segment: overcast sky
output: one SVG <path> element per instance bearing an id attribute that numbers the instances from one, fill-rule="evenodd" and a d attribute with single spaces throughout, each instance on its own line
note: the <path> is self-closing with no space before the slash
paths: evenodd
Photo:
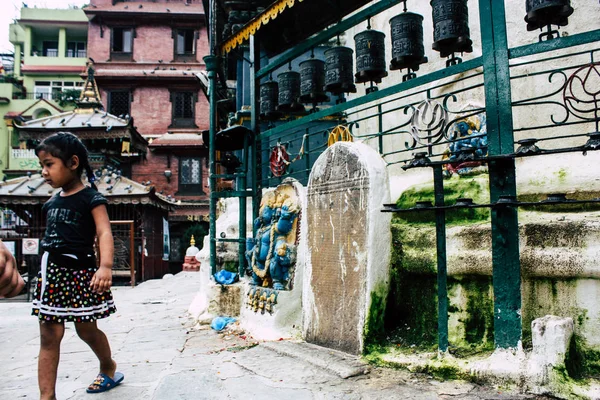
<path id="1" fill-rule="evenodd" d="M 23 6 L 23 2 L 29 7 L 61 9 L 74 5 L 80 7 L 89 3 L 89 0 L 13 0 L 0 0 L 0 52 L 4 53 L 8 52 L 12 53 L 15 49 L 8 39 L 9 33 L 9 26 L 14 20 L 20 18 L 20 10 Z"/>

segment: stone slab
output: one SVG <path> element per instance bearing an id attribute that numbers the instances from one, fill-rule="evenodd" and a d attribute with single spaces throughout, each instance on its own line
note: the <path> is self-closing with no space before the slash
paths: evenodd
<path id="1" fill-rule="evenodd" d="M 275 352 L 290 357 L 297 358 L 316 366 L 324 369 L 344 379 L 351 377 L 368 373 L 370 369 L 368 365 L 357 357 L 335 350 L 318 346 L 313 344 L 302 342 L 281 341 L 277 342 L 264 342 L 262 346 Z"/>

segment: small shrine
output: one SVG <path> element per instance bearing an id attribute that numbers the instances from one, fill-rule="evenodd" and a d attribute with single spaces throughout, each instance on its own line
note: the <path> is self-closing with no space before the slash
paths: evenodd
<path id="1" fill-rule="evenodd" d="M 186 251 L 183 266 L 183 271 L 200 271 L 200 261 L 197 260 L 196 256 L 200 250 L 195 246 L 195 239 L 192 234 L 190 242 L 190 247 Z"/>

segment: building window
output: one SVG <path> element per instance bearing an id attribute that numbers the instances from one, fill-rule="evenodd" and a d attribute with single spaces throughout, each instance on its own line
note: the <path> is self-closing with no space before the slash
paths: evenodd
<path id="1" fill-rule="evenodd" d="M 108 113 L 122 118 L 130 114 L 131 94 L 129 90 L 121 90 L 117 91 L 112 91 L 108 92 L 107 102 L 108 104 Z"/>
<path id="2" fill-rule="evenodd" d="M 179 159 L 179 179 L 178 192 L 181 194 L 205 194 L 202 187 L 202 158 L 186 158 L 184 157 Z"/>
<path id="3" fill-rule="evenodd" d="M 48 57 L 58 57 L 58 41 L 44 41 L 43 44 L 43 56 Z"/>
<path id="4" fill-rule="evenodd" d="M 171 127 L 189 128 L 198 126 L 195 125 L 195 104 L 197 100 L 197 93 L 193 92 L 172 92 L 171 98 L 172 106 L 172 123 Z"/>
<path id="5" fill-rule="evenodd" d="M 112 29 L 111 59 L 131 59 L 133 43 L 133 28 L 123 28 L 116 27 Z"/>
<path id="6" fill-rule="evenodd" d="M 86 47 L 86 43 L 84 42 L 67 42 L 67 46 L 66 57 L 71 58 L 83 58 L 87 57 Z"/>
<path id="7" fill-rule="evenodd" d="M 175 55 L 176 59 L 191 59 L 195 55 L 196 45 L 196 31 L 192 29 L 177 29 L 175 33 Z"/>
<path id="8" fill-rule="evenodd" d="M 68 96 L 79 96 L 79 92 L 80 92 L 84 83 L 83 81 L 79 82 L 67 81 L 34 81 L 34 91 L 33 98 L 37 99 L 58 100 L 62 99 L 64 93 L 68 91 Z"/>

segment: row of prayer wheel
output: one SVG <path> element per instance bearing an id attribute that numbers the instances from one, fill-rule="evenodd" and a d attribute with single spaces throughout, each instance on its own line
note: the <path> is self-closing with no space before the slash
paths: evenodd
<path id="1" fill-rule="evenodd" d="M 279 74 L 276 81 L 271 80 L 261 85 L 260 94 L 260 113 L 263 119 L 276 119 L 283 113 L 291 113 L 305 110 L 303 104 L 315 104 L 329 101 L 326 91 L 339 96 L 345 93 L 356 93 L 355 83 L 380 83 L 382 79 L 387 76 L 385 54 L 385 33 L 373 29 L 366 30 L 355 35 L 356 61 L 356 74 L 353 73 L 353 49 L 339 45 L 324 52 L 325 61 L 313 58 L 300 62 L 300 72 L 288 71 Z M 447 65 L 460 61 L 453 53 L 472 52 L 472 44 L 468 22 L 467 0 L 431 0 L 434 31 L 433 49 L 439 52 L 442 57 L 451 57 Z M 402 80 L 412 79 L 416 76 L 413 71 L 418 71 L 420 65 L 426 62 L 423 40 L 423 16 L 409 11 L 405 11 L 389 20 L 391 30 L 392 58 L 389 66 L 390 70 L 409 70 Z M 526 0 L 527 14 L 525 18 L 530 30 L 553 24 L 566 25 L 568 16 L 573 12 L 569 0 Z"/>

